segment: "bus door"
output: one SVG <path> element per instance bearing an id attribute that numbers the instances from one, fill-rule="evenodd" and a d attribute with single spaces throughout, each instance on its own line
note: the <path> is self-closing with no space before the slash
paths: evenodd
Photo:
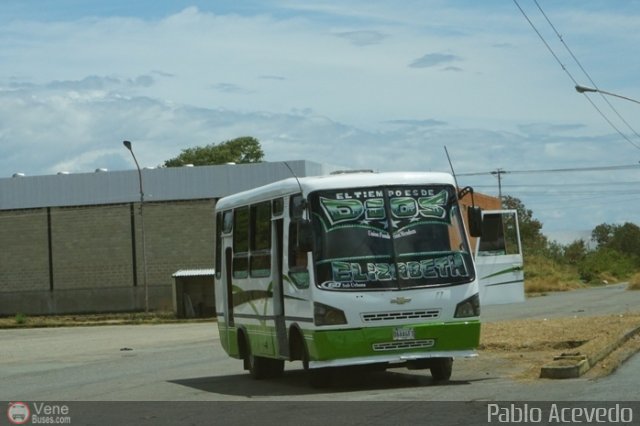
<path id="1" fill-rule="evenodd" d="M 521 302 L 525 301 L 524 288 L 523 257 L 516 210 L 491 210 L 483 211 L 482 236 L 477 240 L 475 259 L 477 275 L 479 279 L 480 297 L 480 302 L 485 305 Z"/>
<path id="2" fill-rule="evenodd" d="M 274 229 L 275 241 L 273 253 L 275 253 L 275 267 L 273 277 L 273 311 L 276 333 L 276 340 L 278 347 L 278 356 L 289 358 L 289 343 L 287 339 L 287 327 L 284 317 L 284 280 L 282 276 L 283 272 L 284 254 L 283 256 L 284 223 L 283 219 L 276 219 L 273 221 Z"/>

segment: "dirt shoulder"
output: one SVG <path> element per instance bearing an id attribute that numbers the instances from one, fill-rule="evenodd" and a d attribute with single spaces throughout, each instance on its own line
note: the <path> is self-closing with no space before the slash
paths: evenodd
<path id="1" fill-rule="evenodd" d="M 188 322 L 214 322 L 215 318 L 197 319 L 176 319 L 173 313 L 165 312 L 160 312 L 144 313 L 139 312 L 135 313 L 90 314 L 44 316 L 23 316 L 19 315 L 12 317 L 4 317 L 0 318 L 0 329 L 17 328 L 69 327 L 82 326 L 119 325 L 150 324 L 185 323 Z"/>
<path id="2" fill-rule="evenodd" d="M 503 321 L 482 324 L 481 344 L 479 349 L 480 357 L 486 359 L 490 364 L 497 365 L 511 377 L 526 380 L 537 379 L 543 366 L 552 362 L 554 358 L 563 354 L 593 358 L 609 348 L 615 349 L 586 373 L 586 377 L 594 378 L 610 374 L 623 362 L 640 349 L 640 334 L 635 335 L 617 349 L 617 342 L 631 331 L 640 329 L 640 313 L 620 315 Z"/>

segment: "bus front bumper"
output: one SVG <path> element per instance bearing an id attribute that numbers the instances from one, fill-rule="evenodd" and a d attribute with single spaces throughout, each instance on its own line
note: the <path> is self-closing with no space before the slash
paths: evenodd
<path id="1" fill-rule="evenodd" d="M 383 363 L 400 363 L 423 359 L 453 357 L 473 357 L 478 355 L 475 351 L 479 344 L 480 336 L 480 322 L 476 320 L 456 322 L 417 324 L 338 330 L 317 330 L 304 333 L 309 353 L 309 368 L 316 368 Z"/>

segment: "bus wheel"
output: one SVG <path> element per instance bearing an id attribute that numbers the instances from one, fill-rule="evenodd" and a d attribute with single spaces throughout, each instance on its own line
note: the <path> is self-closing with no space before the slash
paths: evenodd
<path id="1" fill-rule="evenodd" d="M 264 379 L 269 376 L 269 372 L 268 359 L 261 357 L 256 356 L 249 354 L 248 356 L 249 370 L 252 378 L 258 380 Z"/>
<path id="2" fill-rule="evenodd" d="M 453 358 L 436 358 L 431 361 L 430 371 L 433 379 L 436 381 L 447 381 L 451 378 L 452 370 Z"/>
<path id="3" fill-rule="evenodd" d="M 320 368 L 318 369 L 309 369 L 306 373 L 308 377 L 308 381 L 309 385 L 315 388 L 327 388 L 332 384 L 333 380 L 333 376 L 334 370 L 331 368 Z"/>
<path id="4" fill-rule="evenodd" d="M 256 356 L 252 354 L 250 344 L 247 339 L 245 342 L 245 363 L 248 367 L 250 374 L 253 379 L 260 380 L 268 377 L 270 368 L 269 367 L 269 359 L 262 357 Z"/>
<path id="5" fill-rule="evenodd" d="M 308 382 L 311 387 L 318 388 L 325 388 L 330 386 L 333 380 L 333 368 L 323 368 L 313 369 L 309 368 L 309 358 L 308 352 L 305 345 L 303 349 L 303 367 L 306 373 Z"/>
<path id="6" fill-rule="evenodd" d="M 282 376 L 284 372 L 284 364 L 285 364 L 284 360 L 276 359 L 268 359 L 269 367 L 269 377 L 273 378 L 277 378 Z"/>
<path id="7" fill-rule="evenodd" d="M 281 377 L 284 371 L 284 360 L 267 358 L 253 355 L 249 344 L 247 341 L 246 343 L 245 362 L 252 378 L 258 380 Z"/>

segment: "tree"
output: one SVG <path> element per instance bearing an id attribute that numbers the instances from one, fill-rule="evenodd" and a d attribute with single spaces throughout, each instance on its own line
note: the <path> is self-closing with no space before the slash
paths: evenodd
<path id="1" fill-rule="evenodd" d="M 630 257 L 635 258 L 636 263 L 640 264 L 640 227 L 632 223 L 627 222 L 622 225 L 615 228 L 613 237 L 607 246 Z"/>
<path id="2" fill-rule="evenodd" d="M 611 240 L 613 238 L 616 226 L 611 224 L 605 223 L 598 225 L 592 230 L 591 235 L 591 240 L 595 242 L 599 246 L 606 246 Z"/>
<path id="3" fill-rule="evenodd" d="M 607 248 L 612 249 L 620 253 L 640 259 L 640 227 L 632 223 L 627 222 L 622 225 L 609 224 L 605 223 L 599 225 L 594 228 L 592 232 L 592 240 L 598 244 L 598 248 Z"/>
<path id="4" fill-rule="evenodd" d="M 183 149 L 180 155 L 164 162 L 164 167 L 179 167 L 188 164 L 192 164 L 197 166 L 204 165 L 214 165 L 223 164 L 231 162 L 240 164 L 247 163 L 255 163 L 263 161 L 264 153 L 258 140 L 252 137 L 239 137 L 234 139 L 225 141 L 218 144 L 213 143 L 202 147 L 198 147 Z"/>
<path id="5" fill-rule="evenodd" d="M 564 249 L 564 260 L 568 263 L 572 265 L 576 265 L 584 259 L 588 252 L 588 248 L 586 242 L 581 239 L 573 242 L 567 245 Z"/>

